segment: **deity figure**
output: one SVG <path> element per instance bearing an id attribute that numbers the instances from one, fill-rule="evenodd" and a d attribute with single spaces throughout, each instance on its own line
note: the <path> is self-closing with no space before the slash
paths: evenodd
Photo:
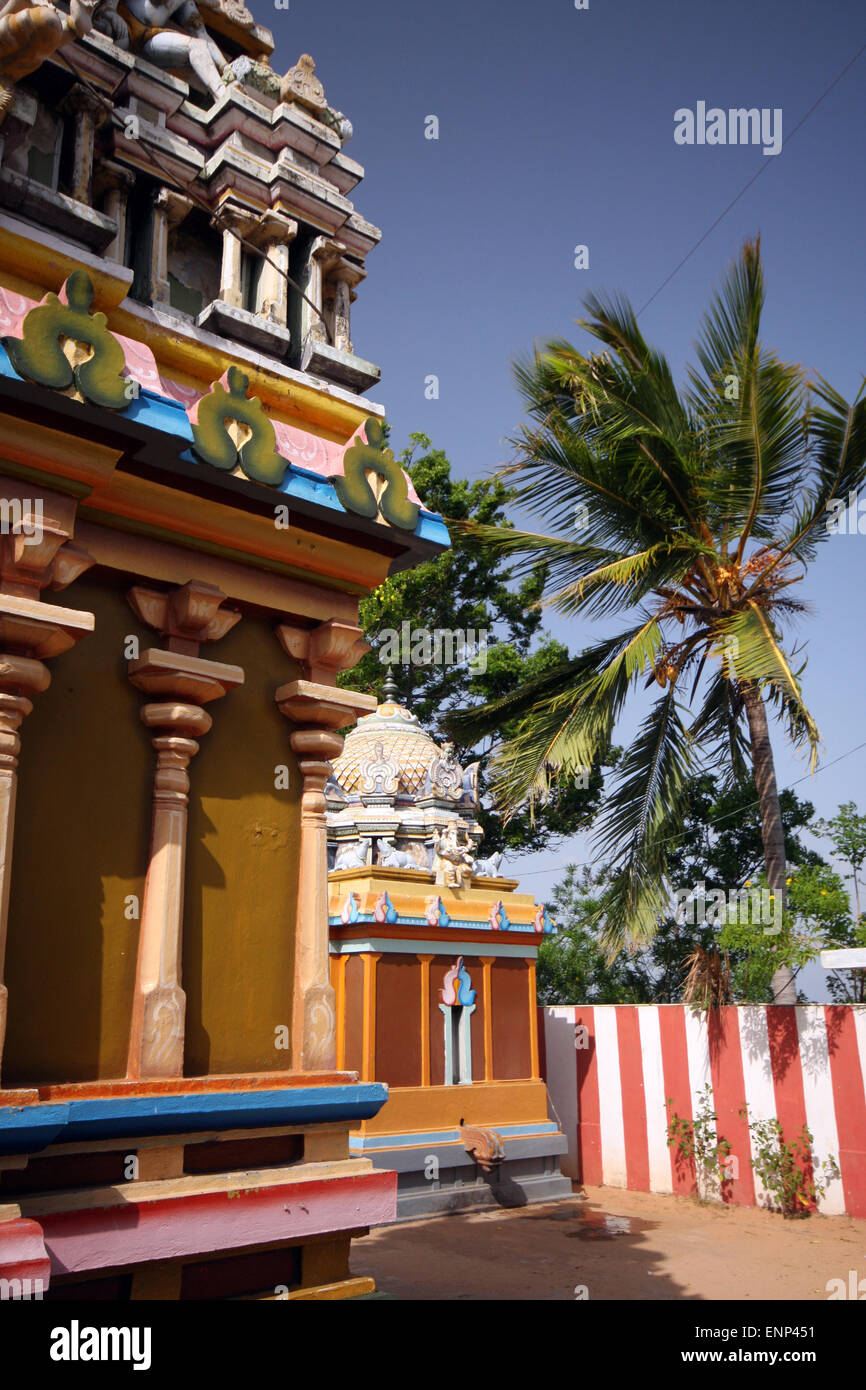
<path id="1" fill-rule="evenodd" d="M 207 31 L 195 0 L 103 0 L 95 26 L 109 34 L 114 42 L 162 69 L 172 70 L 190 67 L 217 101 L 227 89 L 220 72 L 226 65 L 226 59 Z M 232 18 L 248 27 L 254 22 L 253 17 L 242 5 L 232 9 Z M 220 0 L 198 0 L 203 8 L 221 10 Z M 128 36 L 126 43 L 116 19 L 124 21 Z"/>
<path id="2" fill-rule="evenodd" d="M 471 878 L 475 864 L 468 842 L 461 843 L 458 839 L 456 821 L 451 821 L 439 834 L 434 836 L 434 868 L 436 875 L 436 883 L 451 887 L 461 888 L 465 880 Z"/>
<path id="3" fill-rule="evenodd" d="M 8 0 L 0 5 L 0 124 L 11 105 L 16 84 L 34 72 L 50 54 L 91 30 L 97 0 L 71 0 L 70 11 L 68 15 L 48 0 Z"/>

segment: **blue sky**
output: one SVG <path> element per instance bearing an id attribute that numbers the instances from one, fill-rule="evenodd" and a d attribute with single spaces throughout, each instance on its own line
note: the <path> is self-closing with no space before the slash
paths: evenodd
<path id="1" fill-rule="evenodd" d="M 586 342 L 574 323 L 589 290 L 620 290 L 642 306 L 757 169 L 760 177 L 641 316 L 642 327 L 681 375 L 708 295 L 745 237 L 761 232 L 768 292 L 762 335 L 782 356 L 817 370 L 847 397 L 856 393 L 866 367 L 866 180 L 866 52 L 792 138 L 790 132 L 866 40 L 866 15 L 859 0 L 729 0 L 724 5 L 703 0 L 589 0 L 589 9 L 576 11 L 573 0 L 398 3 L 394 0 L 294 0 L 282 11 L 253 0 L 256 17 L 275 32 L 274 67 L 284 71 L 303 51 L 312 53 L 329 100 L 352 119 L 356 133 L 347 151 L 367 168 L 355 196 L 358 211 L 384 229 L 383 244 L 371 255 L 352 321 L 356 352 L 382 365 L 383 382 L 373 394 L 386 404 L 398 448 L 412 430 L 424 430 L 448 453 L 456 474 L 479 477 L 501 462 L 521 414 L 509 364 L 539 339 L 559 335 Z M 838 536 L 826 543 L 801 592 L 813 608 L 796 633 L 807 645 L 806 697 L 824 735 L 827 764 L 866 739 L 861 714 L 866 663 L 857 596 L 866 576 L 866 536 Z M 720 107 L 782 108 L 783 147 L 774 158 L 755 146 L 678 146 L 674 140 L 674 111 L 701 102 Z M 798 786 L 823 816 L 851 798 L 866 811 L 866 747 Z M 585 855 L 580 842 L 513 865 L 537 896 L 547 893 L 567 859 Z M 781 784 L 803 777 L 808 769 L 786 751 L 780 731 L 774 739 Z M 586 643 L 588 629 L 553 621 L 549 627 L 575 649 Z M 589 247 L 589 270 L 574 269 L 575 245 Z M 427 375 L 440 377 L 439 400 L 424 399 Z M 425 140 L 425 117 L 439 118 L 439 140 Z"/>

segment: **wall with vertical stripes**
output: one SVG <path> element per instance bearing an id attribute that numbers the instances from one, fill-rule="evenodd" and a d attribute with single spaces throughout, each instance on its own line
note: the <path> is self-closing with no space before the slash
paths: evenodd
<path id="1" fill-rule="evenodd" d="M 711 1085 L 718 1135 L 730 1141 L 738 1175 L 727 1185 L 726 1200 L 745 1205 L 762 1204 L 763 1195 L 750 1163 L 752 1138 L 740 1110 L 746 1104 L 751 1120 L 778 1117 L 789 1141 L 807 1124 L 813 1136 L 813 1159 L 835 1158 L 842 1176 L 830 1182 L 818 1206 L 824 1213 L 866 1217 L 866 1006 L 732 1006 L 700 1015 L 681 1004 L 541 1007 L 542 1068 L 557 1118 L 570 1143 L 563 1170 L 584 1183 L 683 1195 L 694 1192 L 694 1176 L 667 1144 L 667 1097 L 678 1115 L 693 1120 L 703 1086 Z"/>

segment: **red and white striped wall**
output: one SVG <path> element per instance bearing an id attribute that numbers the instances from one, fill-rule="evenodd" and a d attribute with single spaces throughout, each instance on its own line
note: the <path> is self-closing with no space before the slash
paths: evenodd
<path id="1" fill-rule="evenodd" d="M 806 1123 L 812 1133 L 814 1161 L 834 1156 L 842 1177 L 830 1182 L 818 1206 L 824 1213 L 866 1217 L 866 1006 L 732 1006 L 700 1015 L 681 1005 L 578 1005 L 540 1008 L 544 1075 L 556 1114 L 569 1142 L 568 1161 L 563 1155 L 562 1169 L 584 1183 L 663 1193 L 692 1194 L 695 1180 L 668 1146 L 666 1098 L 673 1100 L 671 1111 L 692 1120 L 704 1085 L 711 1084 L 718 1134 L 730 1141 L 738 1175 L 727 1187 L 726 1200 L 745 1205 L 760 1204 L 763 1195 L 750 1163 L 752 1141 L 740 1108 L 747 1105 L 750 1119 L 780 1118 L 786 1139 L 793 1139 Z"/>

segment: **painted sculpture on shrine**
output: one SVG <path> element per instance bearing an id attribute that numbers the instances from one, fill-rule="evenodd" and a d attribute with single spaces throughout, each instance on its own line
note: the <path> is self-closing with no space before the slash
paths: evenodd
<path id="1" fill-rule="evenodd" d="M 343 477 L 336 480 L 335 485 L 341 500 L 347 508 L 367 517 L 374 518 L 380 513 L 391 525 L 413 531 L 417 523 L 419 511 L 417 504 L 409 500 L 405 474 L 396 462 L 392 451 L 386 447 L 384 431 L 379 420 L 371 419 L 366 422 L 366 443 L 359 441 L 345 454 Z M 374 491 L 369 480 L 370 472 L 381 482 L 378 493 Z"/>
<path id="2" fill-rule="evenodd" d="M 109 34 L 118 46 L 128 49 L 160 68 L 176 71 L 190 67 L 216 101 L 226 92 L 226 84 L 220 75 L 227 61 L 205 27 L 197 5 L 216 11 L 224 7 L 219 0 L 165 0 L 102 0 L 95 26 Z M 241 5 L 234 5 L 232 18 L 243 27 L 249 27 L 254 23 L 252 14 Z"/>
<path id="3" fill-rule="evenodd" d="M 433 864 L 436 883 L 453 888 L 461 888 L 473 875 L 476 862 L 468 846 L 468 838 L 464 830 L 462 839 L 459 834 L 456 820 L 451 820 L 434 838 L 434 859 Z"/>
<path id="4" fill-rule="evenodd" d="M 37 70 L 50 54 L 90 31 L 98 0 L 71 0 L 69 14 L 47 0 L 7 0 L 0 8 L 0 124 L 11 104 L 16 84 Z"/>

